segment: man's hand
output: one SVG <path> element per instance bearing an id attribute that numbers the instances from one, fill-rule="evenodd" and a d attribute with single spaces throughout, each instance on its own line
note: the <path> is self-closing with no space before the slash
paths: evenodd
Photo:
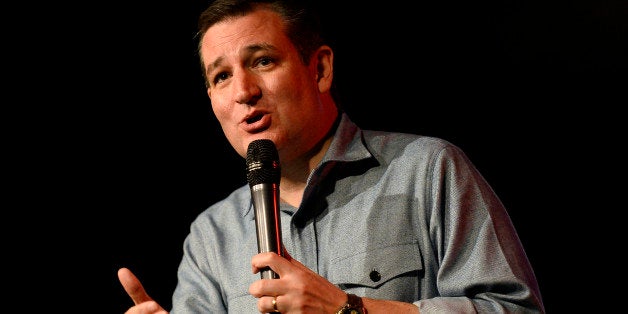
<path id="1" fill-rule="evenodd" d="M 252 257 L 252 267 L 253 273 L 257 273 L 268 266 L 279 275 L 279 279 L 261 279 L 256 281 L 249 286 L 249 293 L 258 299 L 258 310 L 262 313 L 280 312 L 285 314 L 294 313 L 335 313 L 343 305 L 347 298 L 345 292 L 308 268 L 284 251 L 285 257 L 280 256 L 273 252 L 260 253 Z"/>

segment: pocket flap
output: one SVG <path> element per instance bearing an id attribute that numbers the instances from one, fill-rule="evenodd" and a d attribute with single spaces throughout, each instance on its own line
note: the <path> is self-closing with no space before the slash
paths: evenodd
<path id="1" fill-rule="evenodd" d="M 420 250 L 417 243 L 409 243 L 379 248 L 349 256 L 340 257 L 330 272 L 329 279 L 335 284 L 344 289 L 357 286 L 363 286 L 375 288 L 394 278 L 410 273 L 420 271 L 423 267 Z"/>

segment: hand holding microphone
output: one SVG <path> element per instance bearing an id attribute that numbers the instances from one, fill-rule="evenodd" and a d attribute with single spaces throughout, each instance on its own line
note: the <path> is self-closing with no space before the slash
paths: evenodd
<path id="1" fill-rule="evenodd" d="M 275 145 L 271 140 L 265 139 L 259 139 L 251 142 L 248 146 L 246 160 L 246 172 L 247 180 L 249 184 L 254 208 L 258 247 L 258 253 L 267 252 L 274 252 L 283 257 L 279 202 L 280 163 L 277 150 Z M 278 274 L 268 268 L 260 272 L 262 279 L 275 279 L 279 278 Z"/>

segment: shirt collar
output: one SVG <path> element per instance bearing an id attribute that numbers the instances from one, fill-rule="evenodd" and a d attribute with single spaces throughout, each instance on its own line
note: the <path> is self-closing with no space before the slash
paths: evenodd
<path id="1" fill-rule="evenodd" d="M 372 155 L 362 141 L 362 130 L 350 119 L 346 113 L 342 112 L 341 117 L 332 140 L 332 142 L 328 150 L 325 154 L 321 162 L 321 165 L 331 161 L 348 162 L 357 161 L 373 157 Z"/>

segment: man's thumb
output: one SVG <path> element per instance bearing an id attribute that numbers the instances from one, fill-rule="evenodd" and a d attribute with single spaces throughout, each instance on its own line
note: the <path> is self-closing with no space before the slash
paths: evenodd
<path id="1" fill-rule="evenodd" d="M 124 267 L 119 269 L 117 274 L 119 280 L 127 294 L 131 297 L 135 305 L 152 300 L 152 298 L 147 294 L 138 278 L 127 268 Z"/>

